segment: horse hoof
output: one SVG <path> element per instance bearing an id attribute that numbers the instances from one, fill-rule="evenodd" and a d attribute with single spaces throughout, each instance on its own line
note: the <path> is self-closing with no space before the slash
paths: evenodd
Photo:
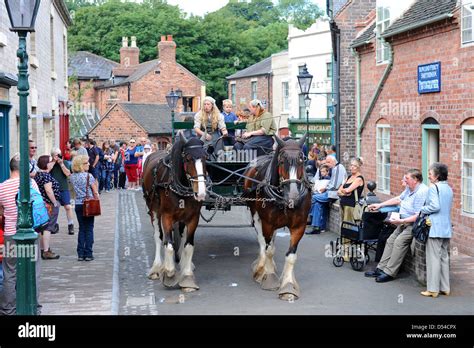
<path id="1" fill-rule="evenodd" d="M 178 279 L 175 274 L 171 276 L 169 276 L 165 273 L 163 276 L 162 281 L 164 286 L 168 288 L 171 288 L 177 285 L 178 281 Z"/>
<path id="2" fill-rule="evenodd" d="M 195 279 L 193 275 L 186 275 L 188 276 L 184 276 L 179 282 L 179 285 L 182 289 L 182 291 L 187 292 L 192 292 L 198 290 L 199 290 L 199 286 L 196 284 Z"/>
<path id="3" fill-rule="evenodd" d="M 292 283 L 287 283 L 287 284 L 280 288 L 279 294 L 279 298 L 282 300 L 287 301 L 297 300 L 300 296 L 300 292 L 298 286 Z"/>
<path id="4" fill-rule="evenodd" d="M 280 285 L 280 281 L 276 273 L 268 273 L 263 275 L 261 282 L 261 288 L 264 290 L 268 290 L 273 291 L 278 289 Z"/>
<path id="5" fill-rule="evenodd" d="M 159 280 L 160 278 L 159 273 L 152 273 L 148 275 L 148 278 L 152 280 Z"/>

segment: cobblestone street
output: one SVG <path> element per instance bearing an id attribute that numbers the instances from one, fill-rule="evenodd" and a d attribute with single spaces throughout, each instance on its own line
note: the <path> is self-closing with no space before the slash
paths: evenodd
<path id="1" fill-rule="evenodd" d="M 44 314 L 118 314 L 122 315 L 191 314 L 304 314 L 317 315 L 324 314 L 396 314 L 407 315 L 474 314 L 474 263 L 472 258 L 461 254 L 452 256 L 451 269 L 452 295 L 435 299 L 425 298 L 418 294 L 424 288 L 406 273 L 400 274 L 399 280 L 386 284 L 378 284 L 355 271 L 347 264 L 340 268 L 335 268 L 330 257 L 325 257 L 325 248 L 335 235 L 329 232 L 321 235 L 304 236 L 300 244 L 296 269 L 296 276 L 301 288 L 301 299 L 292 303 L 280 301 L 276 292 L 264 291 L 252 280 L 250 267 L 257 255 L 258 249 L 254 230 L 248 227 L 249 215 L 245 208 L 234 208 L 232 212 L 218 213 L 210 225 L 201 222 L 196 235 L 194 260 L 196 278 L 200 288 L 198 292 L 184 294 L 178 289 L 165 289 L 159 281 L 149 280 L 146 275 L 153 261 L 154 255 L 153 230 L 140 192 L 121 191 L 101 195 L 103 215 L 96 219 L 94 248 L 95 260 L 91 262 L 77 262 L 75 250 L 77 235 L 69 236 L 65 230 L 65 213 L 61 211 L 60 223 L 62 227 L 60 233 L 54 236 L 51 248 L 62 256 L 60 260 L 42 261 L 41 288 L 41 299 Z M 277 271 L 281 272 L 289 239 L 288 231 L 278 231 L 276 239 L 276 257 Z M 234 228 L 224 227 L 232 224 L 240 226 Z M 372 262 L 367 268 L 376 266 Z"/>

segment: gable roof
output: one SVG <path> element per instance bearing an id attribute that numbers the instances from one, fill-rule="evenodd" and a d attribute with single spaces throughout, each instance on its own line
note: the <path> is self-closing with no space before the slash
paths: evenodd
<path id="1" fill-rule="evenodd" d="M 171 109 L 165 104 L 148 104 L 126 103 L 119 104 L 129 116 L 149 134 L 171 134 L 172 129 L 171 126 Z"/>
<path id="2" fill-rule="evenodd" d="M 448 18 L 456 7 L 457 0 L 438 0 L 435 5 L 432 0 L 417 0 L 402 16 L 393 23 L 383 32 L 382 37 L 387 38 L 411 29 L 417 28 L 434 22 L 440 20 Z"/>
<path id="3" fill-rule="evenodd" d="M 140 64 L 136 67 L 135 71 L 127 77 L 125 78 L 120 77 L 116 77 L 112 80 L 106 82 L 101 85 L 96 87 L 98 89 L 111 87 L 125 85 L 129 83 L 137 82 L 139 80 L 154 69 L 158 69 L 160 65 L 160 59 L 156 59 L 154 60 L 148 61 Z M 181 65 L 177 63 L 178 67 L 185 72 L 191 75 L 198 80 L 204 85 L 206 83 Z"/>
<path id="4" fill-rule="evenodd" d="M 70 54 L 69 58 L 68 67 L 68 76 L 77 75 L 79 79 L 90 79 L 107 80 L 110 78 L 113 68 L 117 67 L 119 64 L 113 61 L 86 51 L 78 51 Z"/>
<path id="5" fill-rule="evenodd" d="M 250 66 L 227 77 L 225 78 L 228 79 L 236 79 L 255 76 L 271 74 L 271 56 L 263 60 Z"/>
<path id="6" fill-rule="evenodd" d="M 366 44 L 375 37 L 375 33 L 374 31 L 376 27 L 376 23 L 375 21 L 370 25 L 357 37 L 352 41 L 351 46 L 353 48 L 361 46 Z"/>
<path id="7" fill-rule="evenodd" d="M 335 17 L 347 7 L 352 1 L 353 0 L 334 0 L 333 3 L 333 17 Z"/>

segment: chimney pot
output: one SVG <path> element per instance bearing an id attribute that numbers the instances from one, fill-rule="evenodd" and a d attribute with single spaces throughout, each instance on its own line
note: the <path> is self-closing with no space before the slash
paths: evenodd
<path id="1" fill-rule="evenodd" d="M 128 37 L 122 37 L 122 47 L 128 47 Z"/>
<path id="2" fill-rule="evenodd" d="M 163 35 L 161 37 L 161 42 L 162 42 L 166 41 L 166 37 L 167 36 Z"/>
<path id="3" fill-rule="evenodd" d="M 135 36 L 132 36 L 131 39 L 131 47 L 137 47 L 137 42 L 136 42 L 137 40 Z"/>
<path id="4" fill-rule="evenodd" d="M 173 41 L 173 36 L 171 35 L 167 35 L 167 41 Z"/>

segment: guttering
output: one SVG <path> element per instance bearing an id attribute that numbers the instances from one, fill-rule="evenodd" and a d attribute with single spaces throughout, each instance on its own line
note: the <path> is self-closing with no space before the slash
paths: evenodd
<path id="1" fill-rule="evenodd" d="M 406 26 L 401 27 L 391 32 L 389 32 L 385 34 L 381 34 L 382 38 L 386 39 L 393 36 L 404 32 L 422 27 L 426 25 L 432 24 L 432 23 L 446 19 L 452 18 L 454 14 L 450 13 L 446 13 L 427 19 L 427 20 L 416 23 Z"/>
<path id="2" fill-rule="evenodd" d="M 363 131 L 368 120 L 374 108 L 380 94 L 389 75 L 392 69 L 393 65 L 393 58 L 394 54 L 392 45 L 388 42 L 385 43 L 389 46 L 390 51 L 390 55 L 389 59 L 388 64 L 377 86 L 374 94 L 369 105 L 367 110 L 361 123 L 358 130 L 358 137 L 361 137 L 362 131 Z"/>
<path id="3" fill-rule="evenodd" d="M 357 50 L 353 48 L 351 53 L 355 56 L 356 62 L 356 117 L 358 133 L 357 134 L 356 144 L 357 156 L 360 157 L 361 155 L 361 143 L 362 139 L 359 132 L 361 119 L 361 58 Z"/>

